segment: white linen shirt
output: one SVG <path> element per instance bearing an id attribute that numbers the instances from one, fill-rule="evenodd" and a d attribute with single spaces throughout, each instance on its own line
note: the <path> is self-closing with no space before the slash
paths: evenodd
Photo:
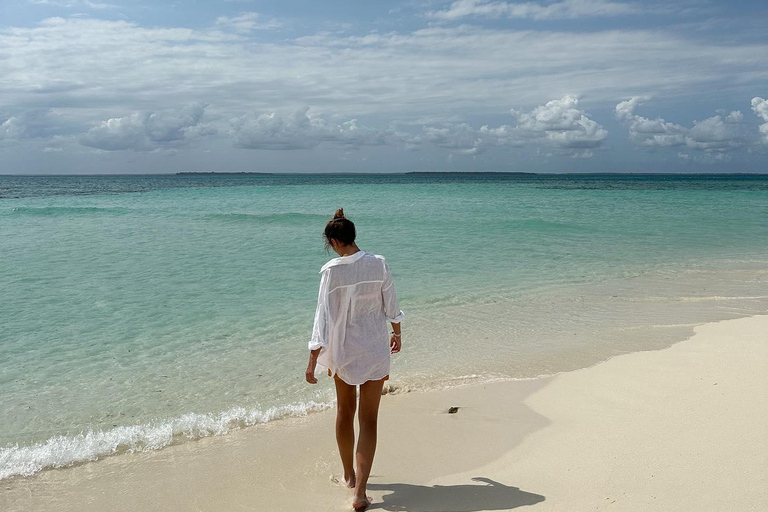
<path id="1" fill-rule="evenodd" d="M 399 306 L 389 268 L 384 257 L 361 251 L 351 255 L 332 259 L 320 269 L 322 274 L 312 335 L 308 346 L 310 350 L 321 349 L 318 359 L 318 364 L 329 369 L 332 375 L 337 375 L 348 385 L 359 385 L 371 380 L 379 380 L 388 375 L 390 370 L 390 348 L 387 322 L 400 323 L 404 316 Z"/>

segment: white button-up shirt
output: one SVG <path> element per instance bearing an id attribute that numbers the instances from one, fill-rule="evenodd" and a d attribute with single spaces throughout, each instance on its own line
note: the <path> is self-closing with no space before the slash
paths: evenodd
<path id="1" fill-rule="evenodd" d="M 352 255 L 336 258 L 325 264 L 321 270 L 322 274 L 312 336 L 308 345 L 310 350 L 321 348 L 317 363 L 327 368 L 346 383 L 352 385 L 359 385 L 371 380 L 379 380 L 388 375 L 390 370 L 390 348 L 387 322 L 400 323 L 404 315 L 399 306 L 389 268 L 384 258 L 364 251 L 359 251 Z"/>

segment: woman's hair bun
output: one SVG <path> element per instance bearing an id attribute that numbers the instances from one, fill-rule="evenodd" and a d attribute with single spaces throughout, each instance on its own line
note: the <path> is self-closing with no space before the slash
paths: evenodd
<path id="1" fill-rule="evenodd" d="M 356 236 L 356 231 L 354 223 L 345 217 L 343 208 L 339 208 L 335 213 L 332 219 L 327 222 L 324 233 L 327 249 L 332 248 L 332 240 L 344 245 L 348 245 L 354 243 Z"/>

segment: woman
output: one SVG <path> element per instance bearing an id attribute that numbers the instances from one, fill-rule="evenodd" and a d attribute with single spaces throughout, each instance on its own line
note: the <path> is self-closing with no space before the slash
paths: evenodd
<path id="1" fill-rule="evenodd" d="M 354 224 L 344 216 L 343 209 L 339 209 L 326 225 L 324 234 L 327 248 L 331 248 L 340 256 L 325 264 L 321 270 L 322 274 L 312 336 L 309 345 L 310 354 L 305 379 L 311 384 L 316 384 L 315 369 L 318 364 L 328 369 L 328 375 L 334 377 L 337 401 L 336 437 L 347 487 L 354 489 L 353 508 L 361 511 L 370 505 L 370 498 L 366 496 L 366 486 L 376 449 L 378 412 L 384 381 L 389 378 L 390 354 L 399 352 L 401 347 L 401 334 L 400 323 L 404 315 L 399 307 L 388 265 L 383 257 L 361 251 L 355 243 L 356 232 Z M 359 438 L 355 455 L 357 467 L 352 463 L 355 437 L 353 421 L 357 404 L 357 385 L 360 389 L 358 418 L 359 424 Z M 391 337 L 387 331 L 387 320 L 392 324 Z"/>

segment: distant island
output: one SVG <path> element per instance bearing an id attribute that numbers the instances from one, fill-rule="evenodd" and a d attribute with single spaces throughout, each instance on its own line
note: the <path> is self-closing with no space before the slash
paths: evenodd
<path id="1" fill-rule="evenodd" d="M 235 172 L 213 171 L 182 171 L 176 173 L 176 176 L 203 175 L 220 174 L 224 175 L 237 174 L 257 174 L 267 176 L 273 176 L 277 174 L 283 175 L 284 174 L 356 174 L 354 175 L 363 174 L 377 175 L 382 174 L 414 174 L 418 175 L 425 174 L 517 174 L 530 176 L 534 176 L 539 173 L 531 172 L 516 172 L 494 171 L 409 171 L 401 173 L 397 172 L 383 172 L 358 172 L 348 173 L 344 172 L 340 173 L 331 172 L 301 173 L 285 173 L 263 172 L 239 171 Z"/>
<path id="2" fill-rule="evenodd" d="M 176 175 L 237 175 L 241 175 L 245 174 L 252 175 L 274 175 L 274 173 L 258 172 L 244 172 L 246 171 L 238 172 L 227 172 L 205 171 L 185 171 L 183 172 L 177 172 Z"/>
<path id="3" fill-rule="evenodd" d="M 357 175 L 396 175 L 400 174 L 413 175 L 430 175 L 441 174 L 464 175 L 486 175 L 490 174 L 497 175 L 536 175 L 539 173 L 529 172 L 482 171 L 409 171 L 402 173 L 359 172 L 350 173 L 346 172 L 337 173 L 331 172 L 326 173 L 322 172 L 312 173 L 281 173 L 259 172 L 251 172 L 247 171 L 235 172 L 205 171 L 185 171 L 175 173 L 175 175 L 281 175 L 292 174 L 299 175 L 312 174 L 321 175 L 325 174 L 332 175 L 344 174 Z"/>
<path id="4" fill-rule="evenodd" d="M 429 174 L 492 174 L 515 175 L 535 175 L 538 173 L 530 172 L 516 172 L 494 171 L 410 171 L 405 173 L 406 174 L 426 175 Z"/>

